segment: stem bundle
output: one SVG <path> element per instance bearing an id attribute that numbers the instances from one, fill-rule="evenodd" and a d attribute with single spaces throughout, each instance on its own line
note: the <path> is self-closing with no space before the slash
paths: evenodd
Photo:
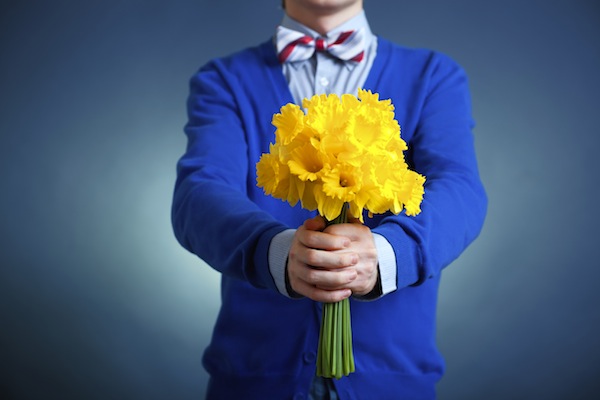
<path id="1" fill-rule="evenodd" d="M 353 353 L 351 323 L 350 304 L 348 297 L 340 302 L 323 304 L 320 335 L 317 360 L 317 375 L 322 377 L 339 379 L 343 376 L 346 376 L 355 371 L 355 366 Z M 347 222 L 347 207 L 345 204 L 339 217 L 328 223 L 330 224 L 343 223 Z"/>

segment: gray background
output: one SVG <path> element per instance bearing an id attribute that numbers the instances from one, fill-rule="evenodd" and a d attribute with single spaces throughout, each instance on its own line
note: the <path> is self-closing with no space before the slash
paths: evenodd
<path id="1" fill-rule="evenodd" d="M 183 0 L 3 1 L 0 9 L 0 393 L 10 399 L 201 399 L 207 378 L 200 363 L 219 306 L 218 274 L 179 247 L 172 235 L 169 212 L 176 160 L 184 149 L 185 102 L 189 77 L 207 60 L 268 39 L 282 16 L 278 0 L 232 1 Z M 366 11 L 375 33 L 407 46 L 435 48 L 452 56 L 468 71 L 473 96 L 477 147 L 481 171 L 491 201 L 483 235 L 444 274 L 439 307 L 439 345 L 447 361 L 447 375 L 439 386 L 439 399 L 584 399 L 600 389 L 599 241 L 598 178 L 600 63 L 600 6 L 597 1 L 473 0 L 388 1 L 366 0 Z"/>

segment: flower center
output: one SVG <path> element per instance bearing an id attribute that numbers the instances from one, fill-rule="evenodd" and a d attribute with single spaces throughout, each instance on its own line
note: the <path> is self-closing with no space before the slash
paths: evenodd
<path id="1" fill-rule="evenodd" d="M 323 167 L 324 166 L 314 163 L 316 164 L 312 164 L 311 169 L 307 168 L 308 171 L 312 173 L 316 173 L 320 171 Z"/>

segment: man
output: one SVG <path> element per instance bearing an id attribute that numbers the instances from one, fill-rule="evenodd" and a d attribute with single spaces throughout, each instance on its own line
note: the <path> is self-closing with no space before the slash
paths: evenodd
<path id="1" fill-rule="evenodd" d="M 222 273 L 222 305 L 211 342 L 202 361 L 211 376 L 207 398 L 250 398 L 435 399 L 435 385 L 443 373 L 443 361 L 435 346 L 435 308 L 441 272 L 477 237 L 483 224 L 487 202 L 478 174 L 473 144 L 470 102 L 465 74 L 452 60 L 435 52 L 402 48 L 372 34 L 360 0 L 285 0 L 285 16 L 273 40 L 207 64 L 192 79 L 188 103 L 187 150 L 179 161 L 173 206 L 173 225 L 179 243 Z M 412 168 L 427 177 L 421 215 L 414 217 L 386 214 L 327 228 L 322 217 L 267 196 L 256 185 L 255 164 L 274 140 L 272 118 L 282 105 L 321 93 L 357 94 L 358 87 L 368 89 L 391 101 L 409 149 L 405 155 Z M 350 297 L 356 372 L 337 381 L 314 377 L 322 302 L 335 302 Z M 287 40 L 306 35 L 315 38 L 304 44 Z M 334 49 L 339 41 L 348 41 L 349 49 Z"/>

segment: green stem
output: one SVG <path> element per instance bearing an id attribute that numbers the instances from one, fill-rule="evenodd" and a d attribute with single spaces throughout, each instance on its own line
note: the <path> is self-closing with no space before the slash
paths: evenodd
<path id="1" fill-rule="evenodd" d="M 336 313 L 337 318 L 335 322 L 337 330 L 336 335 L 337 342 L 336 345 L 337 355 L 337 359 L 336 368 L 334 368 L 334 376 L 338 379 L 342 378 L 343 368 L 343 364 L 345 356 L 343 349 L 343 338 L 344 334 L 343 329 L 343 321 L 342 306 L 343 302 L 347 300 L 347 299 L 341 302 L 335 303 Z"/>
<path id="2" fill-rule="evenodd" d="M 346 376 L 355 371 L 352 343 L 350 303 L 348 298 L 336 303 L 325 303 L 322 308 L 321 329 L 318 347 L 317 366 L 317 375 L 322 377 L 339 379 L 343 376 Z M 344 204 L 340 214 L 336 219 L 326 222 L 329 225 L 347 222 L 347 217 L 348 205 Z"/>

